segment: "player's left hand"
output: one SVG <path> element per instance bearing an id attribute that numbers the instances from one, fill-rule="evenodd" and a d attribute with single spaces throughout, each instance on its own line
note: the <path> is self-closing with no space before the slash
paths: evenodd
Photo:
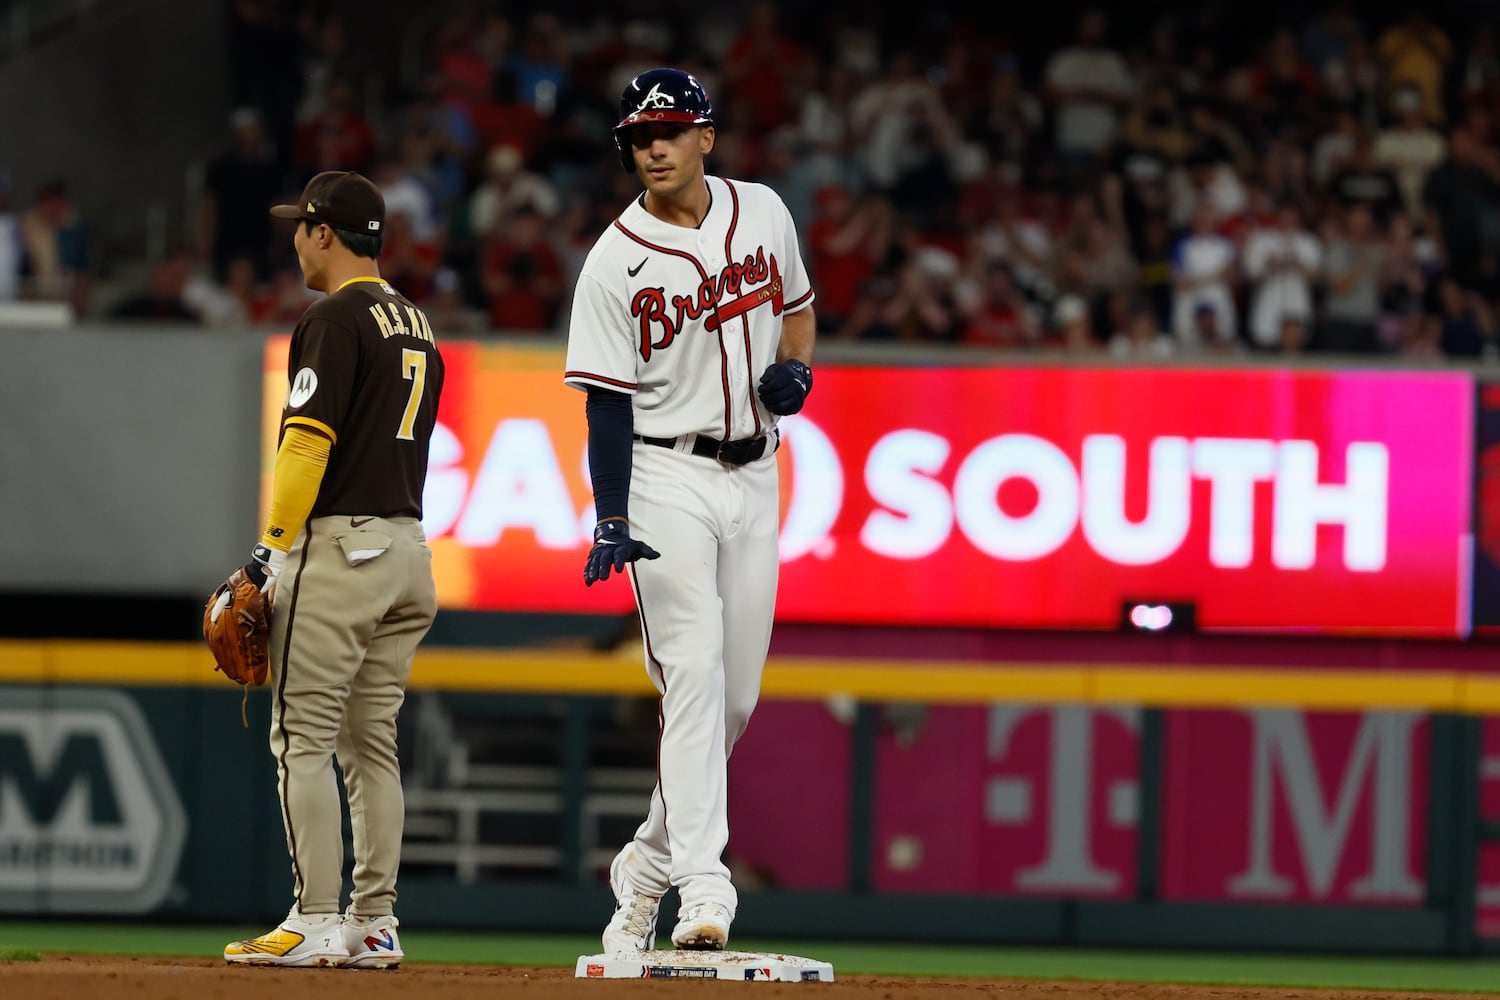
<path id="1" fill-rule="evenodd" d="M 759 381 L 758 394 L 766 409 L 776 415 L 788 415 L 800 411 L 812 387 L 813 380 L 810 368 L 800 360 L 792 359 L 785 362 L 772 364 L 765 371 Z"/>
<path id="2" fill-rule="evenodd" d="M 594 543 L 588 555 L 584 576 L 585 586 L 591 586 L 594 582 L 608 579 L 611 569 L 623 573 L 625 566 L 639 559 L 657 559 L 660 554 L 646 543 L 630 537 L 627 523 L 622 520 L 609 520 L 597 525 L 594 532 Z"/>

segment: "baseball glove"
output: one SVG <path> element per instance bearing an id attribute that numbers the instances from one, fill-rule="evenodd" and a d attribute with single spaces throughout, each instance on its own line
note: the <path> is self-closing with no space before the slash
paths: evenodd
<path id="1" fill-rule="evenodd" d="M 217 588 L 205 606 L 203 618 L 204 638 L 216 661 L 216 668 L 236 683 L 247 686 L 258 686 L 266 681 L 269 665 L 270 591 L 262 591 L 241 567 Z"/>

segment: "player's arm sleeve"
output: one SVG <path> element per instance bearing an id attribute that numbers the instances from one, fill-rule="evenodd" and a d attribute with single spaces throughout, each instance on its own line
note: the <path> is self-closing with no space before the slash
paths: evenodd
<path id="1" fill-rule="evenodd" d="M 613 519 L 628 520 L 628 501 L 632 467 L 633 408 L 632 399 L 624 392 L 587 385 L 588 455 L 597 522 Z"/>
<path id="2" fill-rule="evenodd" d="M 287 427 L 279 446 L 274 466 L 272 497 L 267 522 L 261 540 L 262 544 L 283 552 L 288 551 L 307 520 L 315 503 L 327 465 L 332 442 L 324 433 L 303 426 L 293 425 Z"/>
<path id="3" fill-rule="evenodd" d="M 570 320 L 564 380 L 566 384 L 585 391 L 596 388 L 631 396 L 637 391 L 636 346 L 632 337 L 635 326 L 623 301 L 597 279 L 584 272 L 576 284 Z"/>

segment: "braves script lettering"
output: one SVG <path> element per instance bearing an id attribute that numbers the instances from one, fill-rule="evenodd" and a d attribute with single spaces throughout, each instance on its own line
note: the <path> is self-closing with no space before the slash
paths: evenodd
<path id="1" fill-rule="evenodd" d="M 652 351 L 668 348 L 685 321 L 691 321 L 710 313 L 704 325 L 711 332 L 717 330 L 722 322 L 770 301 L 774 313 L 779 315 L 783 307 L 782 279 L 774 253 L 768 257 L 763 246 L 741 263 L 730 263 L 718 274 L 704 278 L 692 295 L 672 295 L 669 305 L 665 288 L 643 288 L 632 298 L 631 311 L 639 324 L 641 358 L 649 362 Z M 765 286 L 740 296 L 741 288 L 766 282 Z"/>

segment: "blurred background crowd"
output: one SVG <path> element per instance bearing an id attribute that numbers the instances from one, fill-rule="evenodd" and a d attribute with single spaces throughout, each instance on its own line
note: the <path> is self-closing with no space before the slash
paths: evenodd
<path id="1" fill-rule="evenodd" d="M 0 298 L 69 298 L 80 314 L 230 327 L 293 324 L 308 303 L 283 227 L 273 228 L 266 205 L 293 196 L 316 171 L 359 169 L 383 186 L 389 211 L 381 271 L 449 335 L 565 333 L 573 278 L 594 239 L 640 189 L 608 145 L 622 87 L 641 69 L 675 64 L 696 74 L 714 99 L 719 132 L 709 171 L 773 186 L 792 210 L 817 290 L 816 310 L 824 337 L 1108 354 L 1139 359 L 1228 352 L 1327 352 L 1469 359 L 1493 356 L 1500 291 L 1500 48 L 1494 19 L 1408 5 L 1382 13 L 1340 0 L 1260 19 L 1252 32 L 1226 3 L 1180 9 L 1069 8 L 1055 43 L 1043 45 L 993 12 L 907 18 L 846 2 L 821 6 L 816 14 L 767 0 L 703 9 L 698 16 L 644 18 L 607 4 L 458 3 L 422 32 L 414 70 L 398 75 L 350 45 L 347 7 L 287 0 L 230 0 L 234 109 L 218 152 L 198 164 L 202 200 L 189 237 L 154 259 L 143 284 L 106 302 L 91 294 L 90 231 L 60 180 L 24 196 L 0 181 Z"/>

